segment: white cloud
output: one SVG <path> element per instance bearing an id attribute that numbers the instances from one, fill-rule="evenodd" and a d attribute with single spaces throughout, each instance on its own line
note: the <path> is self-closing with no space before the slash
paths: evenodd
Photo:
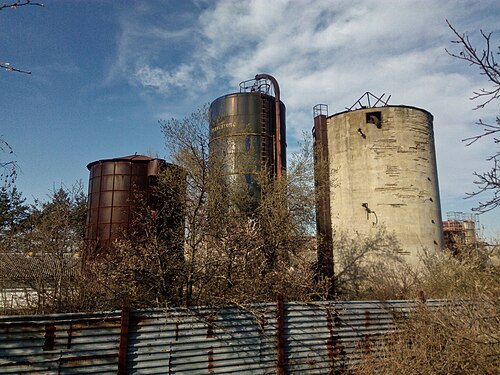
<path id="1" fill-rule="evenodd" d="M 136 67 L 135 77 L 140 84 L 144 86 L 156 88 L 161 92 L 168 92 L 173 87 L 184 87 L 189 84 L 190 84 L 193 73 L 193 67 L 186 65 L 181 65 L 175 69 L 172 73 L 157 67 L 152 67 L 146 64 Z"/>
<path id="2" fill-rule="evenodd" d="M 179 64 L 178 56 L 185 54 L 189 56 L 189 52 L 192 48 L 192 43 L 187 42 L 195 32 L 196 27 L 192 22 L 188 22 L 192 16 L 181 13 L 164 15 L 158 12 L 158 8 L 142 3 L 134 7 L 129 7 L 126 12 L 122 13 L 119 20 L 120 30 L 117 41 L 116 59 L 109 69 L 106 80 L 108 84 L 115 83 L 124 78 L 132 84 L 138 83 L 144 86 L 157 88 L 161 92 L 167 92 L 170 86 L 183 86 L 190 75 L 191 68 L 189 63 Z"/>

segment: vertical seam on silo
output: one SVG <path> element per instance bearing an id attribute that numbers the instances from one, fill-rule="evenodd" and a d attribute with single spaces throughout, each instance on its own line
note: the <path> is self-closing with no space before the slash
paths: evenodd
<path id="1" fill-rule="evenodd" d="M 113 162 L 112 189 L 111 198 L 110 211 L 109 238 L 108 236 L 109 240 L 112 240 L 112 229 L 114 224 L 113 217 L 114 200 L 115 190 L 115 188 L 116 166 L 117 162 L 115 161 Z"/>
<path id="2" fill-rule="evenodd" d="M 131 223 L 130 222 L 132 214 L 132 204 L 133 200 L 132 196 L 133 182 L 133 162 L 130 162 L 129 165 L 129 171 L 128 171 L 130 179 L 129 180 L 128 193 L 127 212 L 127 233 L 131 227 Z M 134 203 L 135 205 L 135 200 Z"/>
<path id="3" fill-rule="evenodd" d="M 100 221 L 100 212 L 102 208 L 101 206 L 101 202 L 102 186 L 103 175 L 102 171 L 103 171 L 102 163 L 99 163 L 100 168 L 99 185 L 98 203 L 96 228 L 95 227 L 96 233 L 96 237 L 97 241 L 100 241 L 99 235 Z"/>

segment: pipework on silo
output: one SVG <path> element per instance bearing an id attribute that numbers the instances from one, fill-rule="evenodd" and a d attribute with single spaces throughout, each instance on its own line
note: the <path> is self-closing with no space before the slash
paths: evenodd
<path id="1" fill-rule="evenodd" d="M 379 107 L 363 107 L 334 114 L 330 116 L 320 113 L 315 113 L 313 134 L 315 145 L 316 164 L 315 171 L 317 199 L 317 224 L 319 235 L 327 245 L 331 243 L 334 230 L 368 235 L 383 225 L 391 233 L 395 233 L 401 245 L 404 257 L 408 263 L 416 265 L 423 250 L 436 251 L 443 249 L 443 234 L 433 129 L 433 116 L 426 110 L 410 106 L 385 104 Z M 319 264 L 329 264 L 331 251 L 319 248 Z"/>

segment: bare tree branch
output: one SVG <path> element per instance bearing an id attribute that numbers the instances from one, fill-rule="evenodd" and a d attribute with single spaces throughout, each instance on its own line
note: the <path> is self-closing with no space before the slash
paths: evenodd
<path id="1" fill-rule="evenodd" d="M 457 38 L 451 42 L 457 44 L 462 48 L 460 52 L 450 52 L 447 48 L 446 51 L 450 56 L 467 62 L 472 66 L 479 68 L 480 74 L 485 76 L 493 87 L 487 88 L 483 88 L 473 93 L 474 95 L 469 99 L 474 100 L 478 99 L 481 102 L 473 109 L 481 109 L 491 102 L 500 98 L 500 67 L 495 59 L 495 55 L 500 54 L 500 52 L 495 53 L 492 51 L 491 40 L 492 33 L 485 33 L 482 29 L 480 32 L 485 44 L 482 50 L 478 51 L 471 41 L 468 35 L 459 33 L 447 19 L 447 24 Z M 483 213 L 494 209 L 500 206 L 500 182 L 498 178 L 498 169 L 499 165 L 500 149 L 497 147 L 493 154 L 486 159 L 493 162 L 493 166 L 489 171 L 481 173 L 474 172 L 475 179 L 474 183 L 478 190 L 472 193 L 467 193 L 467 197 L 474 197 L 484 193 L 492 193 L 488 200 L 481 202 L 473 210 Z M 496 116 L 496 124 L 485 123 L 481 119 L 475 124 L 482 127 L 482 132 L 477 135 L 463 139 L 467 147 L 484 138 L 493 138 L 493 145 L 500 145 L 500 139 L 494 135 L 500 133 L 500 116 Z M 500 45 L 497 49 L 500 51 Z"/>
<path id="2" fill-rule="evenodd" d="M 479 126 L 483 126 L 483 133 L 470 137 L 462 139 L 463 142 L 467 142 L 465 146 L 470 146 L 478 140 L 484 137 L 491 136 L 500 131 L 500 117 L 497 117 L 496 122 L 497 120 L 497 125 L 490 124 L 484 123 L 481 119 L 475 124 Z M 494 143 L 499 143 L 500 141 L 497 137 L 493 137 Z M 498 156 L 498 153 L 488 159 L 489 160 Z"/>
<path id="3" fill-rule="evenodd" d="M 0 159 L 0 179 L 2 179 L 4 185 L 8 185 L 14 181 L 17 175 L 18 167 L 16 161 L 12 160 L 4 161 Z M 9 155 L 13 156 L 14 152 L 11 146 L 4 140 L 0 137 L 0 152 L 9 154 Z"/>
<path id="4" fill-rule="evenodd" d="M 0 68 L 2 68 L 8 71 L 10 71 L 22 73 L 27 74 L 31 74 L 31 72 L 15 68 L 10 65 L 10 63 L 2 62 L 0 62 Z"/>
<path id="5" fill-rule="evenodd" d="M 5 3 L 1 5 L 0 6 L 0 11 L 6 9 L 15 9 L 22 6 L 37 6 L 44 7 L 44 4 L 37 2 L 33 2 L 30 0 L 26 0 L 23 2 L 19 1 L 15 1 L 10 3 Z"/>
<path id="6" fill-rule="evenodd" d="M 33 2 L 30 0 L 25 0 L 24 2 L 20 1 L 16 1 L 9 3 L 5 3 L 1 5 L 0 6 L 0 11 L 6 9 L 15 9 L 22 6 L 35 6 L 44 7 L 44 4 L 37 2 Z M 0 68 L 4 69 L 8 71 L 17 72 L 27 74 L 31 74 L 31 72 L 13 67 L 7 62 L 1 62 L 0 60 Z"/>
<path id="7" fill-rule="evenodd" d="M 462 49 L 459 53 L 450 52 L 447 48 L 446 51 L 452 57 L 469 62 L 470 65 L 478 67 L 481 75 L 485 75 L 489 81 L 493 84 L 493 88 L 483 88 L 473 93 L 474 95 L 470 98 L 471 100 L 480 99 L 485 101 L 477 105 L 475 109 L 483 108 L 487 104 L 500 97 L 500 67 L 496 61 L 494 52 L 491 49 L 491 33 L 486 34 L 483 30 L 480 31 L 485 43 L 485 47 L 479 53 L 470 40 L 468 34 L 460 34 L 451 24 L 448 20 L 446 22 L 455 35 L 457 39 L 452 41 L 452 43 L 459 44 Z"/>
<path id="8" fill-rule="evenodd" d="M 494 164 L 493 168 L 487 172 L 481 173 L 474 173 L 475 179 L 474 183 L 478 188 L 478 190 L 472 193 L 467 193 L 467 197 L 474 197 L 486 192 L 491 191 L 493 192 L 493 196 L 488 199 L 489 200 L 483 202 L 479 202 L 478 206 L 472 210 L 482 213 L 490 211 L 500 206 L 500 189 L 499 166 L 499 162 L 498 158 L 493 158 Z"/>

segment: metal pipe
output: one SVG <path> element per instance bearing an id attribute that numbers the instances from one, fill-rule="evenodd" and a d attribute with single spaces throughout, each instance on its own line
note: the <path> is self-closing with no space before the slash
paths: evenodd
<path id="1" fill-rule="evenodd" d="M 255 76 L 255 80 L 257 81 L 261 79 L 268 79 L 273 85 L 275 97 L 275 102 L 276 124 L 276 135 L 275 148 L 276 158 L 275 162 L 276 170 L 276 177 L 279 181 L 282 176 L 282 169 L 281 146 L 281 132 L 280 109 L 280 91 L 278 83 L 276 79 L 272 76 L 268 74 L 259 74 Z"/>
<path id="2" fill-rule="evenodd" d="M 278 292 L 277 296 L 276 315 L 276 340 L 277 358 L 277 362 L 276 375 L 285 375 L 286 360 L 285 353 L 285 322 L 284 317 L 285 311 L 284 302 L 284 298 L 282 294 Z"/>
<path id="3" fill-rule="evenodd" d="M 129 334 L 130 312 L 129 307 L 125 305 L 122 309 L 121 315 L 120 326 L 120 338 L 119 343 L 118 364 L 118 368 L 117 375 L 123 375 L 127 374 L 127 366 L 128 340 Z"/>

